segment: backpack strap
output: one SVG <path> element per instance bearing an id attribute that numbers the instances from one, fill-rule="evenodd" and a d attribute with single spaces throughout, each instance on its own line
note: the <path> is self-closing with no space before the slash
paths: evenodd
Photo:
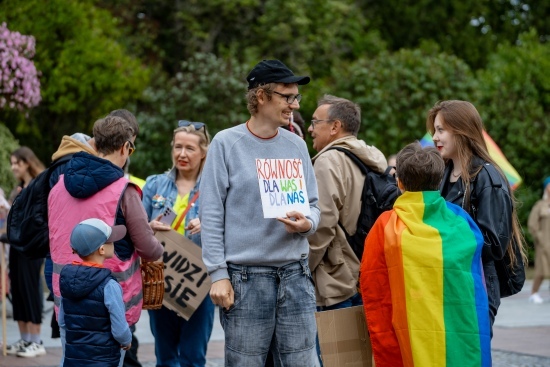
<path id="1" fill-rule="evenodd" d="M 333 146 L 326 150 L 325 152 L 329 150 L 336 150 L 345 153 L 345 155 L 349 157 L 361 170 L 364 175 L 366 175 L 371 171 L 358 156 L 353 153 L 349 150 L 341 147 L 337 147 Z"/>
<path id="2" fill-rule="evenodd" d="M 179 228 L 183 220 L 193 205 L 195 201 L 199 198 L 199 191 L 197 191 L 190 201 L 189 201 L 187 206 L 183 213 L 181 214 L 179 219 L 177 223 L 174 228 L 177 231 Z"/>
<path id="3" fill-rule="evenodd" d="M 464 205 L 466 190 L 464 190 L 464 195 L 462 201 L 462 206 L 475 220 L 477 209 L 476 205 L 477 199 L 476 195 L 477 176 L 483 169 L 487 174 L 492 187 L 501 188 L 502 184 L 500 174 L 497 170 L 491 163 L 487 162 L 483 162 L 480 170 L 476 176 L 475 179 L 470 182 L 470 206 L 469 210 L 463 207 Z"/>
<path id="4" fill-rule="evenodd" d="M 502 187 L 501 178 L 497 170 L 491 163 L 485 162 L 484 162 L 482 166 L 482 170 L 483 168 L 487 173 L 491 182 L 492 187 Z"/>
<path id="5" fill-rule="evenodd" d="M 333 146 L 326 150 L 325 152 L 329 150 L 336 150 L 342 152 L 354 162 L 360 169 L 362 173 L 366 176 L 367 176 L 370 170 L 357 156 L 349 150 L 341 147 L 337 147 Z M 339 219 L 338 224 L 343 231 L 347 239 L 351 237 L 351 235 L 350 235 L 342 224 L 340 220 Z M 389 169 L 386 171 L 389 172 Z"/>

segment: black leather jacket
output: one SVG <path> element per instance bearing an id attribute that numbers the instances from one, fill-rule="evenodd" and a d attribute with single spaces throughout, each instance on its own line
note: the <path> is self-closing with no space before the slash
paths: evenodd
<path id="1" fill-rule="evenodd" d="M 470 208 L 464 208 L 464 189 L 462 180 L 458 180 L 454 185 L 450 184 L 449 178 L 453 168 L 452 161 L 447 165 L 440 188 L 442 196 L 448 201 L 460 206 L 470 214 L 478 225 L 484 237 L 484 247 L 482 253 L 482 260 L 484 264 L 503 258 L 506 253 L 512 233 L 512 214 L 513 204 L 507 181 L 499 173 L 493 165 L 478 158 L 474 158 L 471 169 L 476 170 L 479 166 L 483 166 L 471 184 Z"/>

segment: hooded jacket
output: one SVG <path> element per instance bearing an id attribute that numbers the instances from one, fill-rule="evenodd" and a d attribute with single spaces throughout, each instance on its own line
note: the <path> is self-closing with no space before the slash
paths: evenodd
<path id="1" fill-rule="evenodd" d="M 106 366 L 118 366 L 121 354 L 120 345 L 114 338 L 111 332 L 110 314 L 104 303 L 104 290 L 107 283 L 113 278 L 109 269 L 86 266 L 68 265 L 62 269 L 60 281 L 60 288 L 63 299 L 63 309 L 66 332 L 66 338 L 64 366 Z"/>
<path id="2" fill-rule="evenodd" d="M 52 156 L 52 163 L 64 157 L 71 156 L 76 153 L 81 152 L 86 152 L 93 155 L 97 155 L 97 154 L 93 147 L 88 142 L 92 139 L 88 135 L 81 133 L 76 133 L 70 136 L 63 136 L 57 151 Z M 66 164 L 61 164 L 53 171 L 50 177 L 50 187 L 53 187 L 57 182 L 60 175 L 64 173 Z"/>
<path id="3" fill-rule="evenodd" d="M 129 231 L 123 240 L 115 242 L 115 256 L 105 262 L 105 267 L 112 270 L 115 277 L 122 286 L 127 320 L 131 326 L 139 320 L 143 300 L 139 256 L 148 261 L 157 260 L 162 255 L 163 247 L 154 237 L 141 202 L 141 190 L 124 178 L 122 169 L 109 161 L 80 151 L 66 165 L 65 173 L 51 190 L 48 201 L 51 257 L 54 263 L 52 279 L 56 312 L 59 306 L 59 275 L 63 266 L 79 259 L 72 252 L 70 246 L 70 235 L 74 226 L 83 220 L 94 217 L 99 218 L 110 224 L 125 225 Z"/>
<path id="4" fill-rule="evenodd" d="M 338 223 L 340 222 L 351 236 L 355 233 L 360 210 L 361 198 L 365 177 L 358 166 L 342 152 L 335 150 L 328 150 L 332 147 L 341 147 L 349 150 L 361 159 L 368 167 L 377 172 L 382 173 L 387 167 L 387 161 L 381 151 L 352 135 L 335 140 L 325 147 L 313 158 L 314 168 L 319 190 L 319 204 L 321 212 L 321 219 L 316 232 L 308 238 L 310 247 L 309 264 L 316 287 L 316 298 L 317 306 L 330 306 L 345 301 L 356 294 L 360 263 L 346 239 L 345 233 Z"/>

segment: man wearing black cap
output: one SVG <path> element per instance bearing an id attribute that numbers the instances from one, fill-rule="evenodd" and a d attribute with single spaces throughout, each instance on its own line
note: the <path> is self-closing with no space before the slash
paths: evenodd
<path id="1" fill-rule="evenodd" d="M 294 133 L 280 128 L 289 124 L 292 111 L 298 109 L 301 98 L 297 86 L 309 83 L 309 76 L 296 76 L 279 60 L 263 60 L 247 75 L 248 87 L 247 100 L 251 118 L 245 123 L 218 133 L 211 143 L 202 175 L 200 188 L 203 258 L 213 283 L 210 294 L 214 303 L 220 306 L 225 336 L 225 366 L 263 366 L 270 349 L 278 365 L 293 366 L 318 366 L 315 348 L 315 293 L 308 264 L 309 249 L 307 236 L 315 232 L 319 219 L 317 184 L 305 142 Z"/>

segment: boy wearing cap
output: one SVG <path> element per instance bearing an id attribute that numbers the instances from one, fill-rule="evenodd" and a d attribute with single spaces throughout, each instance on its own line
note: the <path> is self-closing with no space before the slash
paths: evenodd
<path id="1" fill-rule="evenodd" d="M 279 128 L 289 125 L 292 112 L 298 108 L 301 98 L 297 86 L 307 84 L 311 78 L 304 76 L 296 76 L 279 60 L 264 60 L 255 66 L 247 77 L 248 85 L 247 101 L 251 117 L 247 122 L 218 133 L 211 143 L 202 175 L 200 188 L 202 200 L 200 211 L 202 231 L 203 259 L 213 282 L 210 295 L 214 303 L 221 307 L 221 321 L 225 334 L 225 366 L 263 366 L 270 349 L 278 364 L 293 366 L 318 366 L 315 349 L 316 326 L 315 321 L 315 293 L 308 265 L 308 248 L 307 236 L 315 232 L 319 219 L 317 184 L 305 141 L 293 133 Z M 303 169 L 303 178 L 308 200 L 303 203 L 311 209 L 309 215 L 295 210 L 286 211 L 284 218 L 265 218 L 262 204 L 257 163 L 271 161 L 274 165 L 286 160 Z"/>
<path id="2" fill-rule="evenodd" d="M 113 276 L 110 270 L 102 266 L 105 260 L 114 257 L 114 242 L 124 238 L 127 229 L 123 225 L 110 226 L 99 219 L 93 218 L 82 221 L 73 229 L 70 239 L 72 249 L 84 261 L 66 265 L 60 273 L 61 302 L 59 310 L 59 324 L 66 332 L 66 340 L 63 366 L 121 366 L 125 352 L 131 345 L 132 334 L 125 318 L 125 309 L 120 285 Z"/>

